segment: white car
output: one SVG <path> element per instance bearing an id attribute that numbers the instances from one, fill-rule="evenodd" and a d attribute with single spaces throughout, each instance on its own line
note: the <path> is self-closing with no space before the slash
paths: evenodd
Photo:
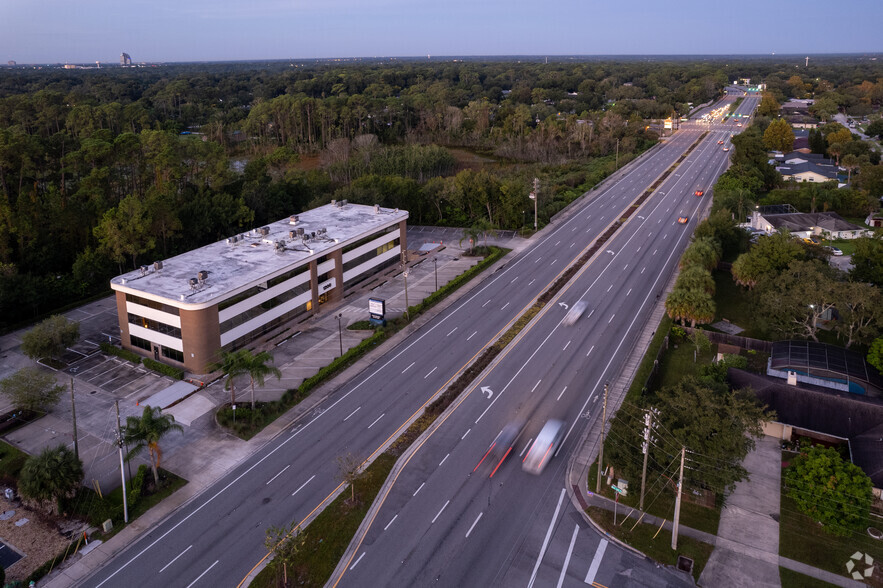
<path id="1" fill-rule="evenodd" d="M 826 248 L 832 255 L 837 256 L 842 256 L 843 254 L 842 250 L 838 248 L 831 246 L 826 247 Z"/>
<path id="2" fill-rule="evenodd" d="M 563 439 L 565 431 L 564 422 L 552 419 L 546 422 L 524 459 L 522 465 L 522 469 L 527 472 L 535 475 L 539 475 L 551 459 L 561 443 Z"/>
<path id="3" fill-rule="evenodd" d="M 562 321 L 564 325 L 569 326 L 575 324 L 585 311 L 587 307 L 587 301 L 581 300 L 574 304 L 574 305 L 567 313 Z"/>

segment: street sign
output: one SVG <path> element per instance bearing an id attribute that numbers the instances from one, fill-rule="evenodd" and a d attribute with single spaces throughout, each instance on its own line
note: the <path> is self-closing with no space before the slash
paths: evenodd
<path id="1" fill-rule="evenodd" d="M 624 490 L 615 485 L 611 485 L 611 488 L 616 492 L 619 494 L 623 494 L 625 493 Z"/>

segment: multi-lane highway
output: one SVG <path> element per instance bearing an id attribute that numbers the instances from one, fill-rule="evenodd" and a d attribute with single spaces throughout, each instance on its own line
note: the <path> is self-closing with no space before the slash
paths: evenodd
<path id="1" fill-rule="evenodd" d="M 716 141 L 730 132 L 714 130 L 606 246 L 611 252 L 598 255 L 560 297 L 567 304 L 583 298 L 590 304 L 585 316 L 572 329 L 558 327 L 564 307 L 553 306 L 506 355 L 484 382 L 496 392 L 490 397 L 474 393 L 458 409 L 403 473 L 369 536 L 362 560 L 343 580 L 350 585 L 416 585 L 438 576 L 472 585 L 499 582 L 523 547 L 520 539 L 546 503 L 560 491 L 564 460 L 560 455 L 540 477 L 529 476 L 508 462 L 491 481 L 485 469 L 468 476 L 495 434 L 510 418 L 523 417 L 528 422 L 518 452 L 548 416 L 562 417 L 573 430 L 577 415 L 591 411 L 599 382 L 615 370 L 688 237 L 704 200 L 691 195 L 698 186 L 708 190 L 727 158 Z M 661 146 L 630 166 L 627 174 L 598 192 L 568 218 L 540 234 L 536 242 L 494 274 L 324 401 L 315 412 L 295 423 L 207 491 L 174 513 L 83 583 L 90 586 L 193 586 L 230 585 L 233 578 L 242 578 L 264 554 L 265 529 L 305 519 L 338 488 L 336 457 L 350 453 L 366 458 L 380 448 L 485 347 L 494 342 L 513 320 L 604 232 L 641 193 L 708 129 L 688 124 Z M 562 454 L 572 449 L 575 432 L 567 437 Z M 681 213 L 691 217 L 687 226 L 674 222 Z"/>

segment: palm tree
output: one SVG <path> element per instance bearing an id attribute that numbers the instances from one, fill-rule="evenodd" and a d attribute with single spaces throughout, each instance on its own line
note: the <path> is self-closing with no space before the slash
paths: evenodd
<path id="1" fill-rule="evenodd" d="M 857 156 L 851 153 L 843 156 L 842 158 L 841 165 L 847 170 L 848 174 L 847 185 L 851 182 L 851 172 L 859 167 L 861 162 Z"/>
<path id="2" fill-rule="evenodd" d="M 476 225 L 472 225 L 474 226 L 463 228 L 463 235 L 459 242 L 460 247 L 465 239 L 470 242 L 470 254 L 476 246 L 477 247 L 479 238 L 481 237 L 483 233 L 481 228 Z"/>
<path id="3" fill-rule="evenodd" d="M 56 513 L 60 512 L 59 499 L 72 497 L 83 480 L 83 468 L 82 463 L 70 449 L 62 444 L 54 448 L 46 448 L 38 455 L 30 457 L 23 465 L 18 482 L 18 489 L 22 496 L 48 508 L 50 512 Z"/>
<path id="4" fill-rule="evenodd" d="M 266 376 L 271 375 L 275 376 L 277 379 L 281 379 L 281 371 L 274 366 L 266 365 L 273 362 L 273 358 L 267 351 L 263 351 L 253 356 L 249 351 L 242 355 L 245 360 L 245 372 L 250 376 L 251 394 L 251 407 L 253 411 L 255 407 L 255 383 L 262 386 L 264 385 Z"/>
<path id="5" fill-rule="evenodd" d="M 162 452 L 159 446 L 159 441 L 169 433 L 173 431 L 183 432 L 181 425 L 175 423 L 173 415 L 163 415 L 159 407 L 145 406 L 141 417 L 129 416 L 126 420 L 126 424 L 123 432 L 124 442 L 132 446 L 126 457 L 127 462 L 142 452 L 146 447 L 149 453 L 151 465 L 155 483 L 159 484 L 158 471 L 162 456 Z"/>
<path id="6" fill-rule="evenodd" d="M 234 405 L 236 401 L 235 388 L 235 378 L 241 375 L 248 373 L 248 367 L 251 357 L 250 353 L 246 348 L 231 352 L 227 351 L 223 352 L 220 361 L 211 365 L 209 369 L 213 371 L 221 370 L 227 377 L 224 388 L 231 391 L 231 405 Z"/>

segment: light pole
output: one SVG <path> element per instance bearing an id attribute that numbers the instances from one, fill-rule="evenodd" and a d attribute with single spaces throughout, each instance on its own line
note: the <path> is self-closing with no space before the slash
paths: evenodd
<path id="1" fill-rule="evenodd" d="M 538 204 L 539 186 L 539 182 L 538 178 L 534 178 L 533 183 L 533 192 L 531 192 L 529 196 L 534 202 L 535 215 L 534 224 L 534 230 L 536 234 L 538 227 Z"/>
<path id="2" fill-rule="evenodd" d="M 406 304 L 405 313 L 406 321 L 410 322 L 409 321 L 409 313 L 408 309 L 409 305 L 408 298 L 408 291 L 407 278 L 409 273 L 407 267 L 406 267 L 403 272 L 405 291 L 405 306 Z"/>
<path id="3" fill-rule="evenodd" d="M 434 263 L 435 281 L 435 290 L 438 291 L 438 285 L 437 264 L 437 257 L 432 259 Z"/>
<path id="4" fill-rule="evenodd" d="M 342 340 L 342 331 L 341 327 L 342 313 L 337 313 L 336 317 L 338 321 L 339 341 L 340 349 L 340 353 L 341 357 L 343 355 Z"/>

